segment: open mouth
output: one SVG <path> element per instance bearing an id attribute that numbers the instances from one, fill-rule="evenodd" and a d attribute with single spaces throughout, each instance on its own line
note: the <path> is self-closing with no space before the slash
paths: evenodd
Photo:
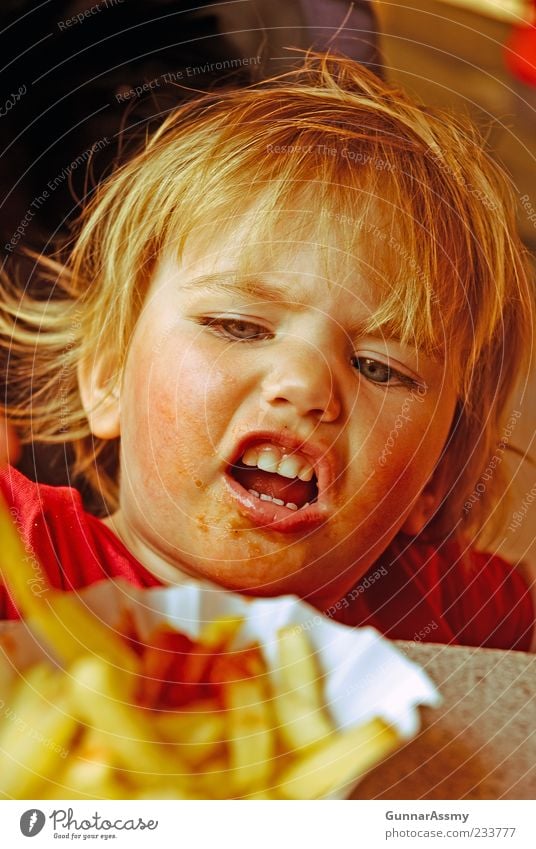
<path id="1" fill-rule="evenodd" d="M 229 468 L 229 475 L 253 497 L 265 502 L 269 502 L 294 512 L 305 509 L 318 500 L 318 485 L 316 473 L 307 458 L 298 453 L 289 453 L 278 446 L 268 443 L 262 443 L 248 447 L 240 459 Z"/>

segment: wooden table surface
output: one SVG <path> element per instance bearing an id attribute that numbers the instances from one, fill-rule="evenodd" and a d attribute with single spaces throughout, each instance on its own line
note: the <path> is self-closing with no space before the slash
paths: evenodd
<path id="1" fill-rule="evenodd" d="M 536 655 L 514 652 L 398 642 L 397 646 L 411 659 L 423 666 L 442 694 L 444 701 L 438 709 L 421 708 L 423 728 L 416 738 L 368 774 L 352 794 L 353 799 L 536 799 Z"/>

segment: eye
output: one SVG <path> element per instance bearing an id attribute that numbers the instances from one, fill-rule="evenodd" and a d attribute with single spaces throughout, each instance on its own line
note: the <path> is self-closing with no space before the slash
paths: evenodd
<path id="1" fill-rule="evenodd" d="M 207 317 L 202 320 L 202 324 L 209 327 L 211 330 L 222 337 L 236 341 L 261 341 L 273 338 L 273 334 L 264 327 L 256 323 L 239 318 L 211 317 Z"/>
<path id="2" fill-rule="evenodd" d="M 351 361 L 352 366 L 369 381 L 376 384 L 389 385 L 408 385 L 413 386 L 417 385 L 417 381 L 406 375 L 377 360 L 367 357 L 352 356 Z"/>

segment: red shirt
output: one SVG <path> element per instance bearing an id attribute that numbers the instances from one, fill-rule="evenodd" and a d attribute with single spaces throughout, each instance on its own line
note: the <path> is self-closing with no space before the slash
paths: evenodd
<path id="1" fill-rule="evenodd" d="M 525 650 L 530 646 L 534 622 L 534 611 L 527 586 L 515 568 L 498 557 L 473 551 L 462 552 L 457 544 L 450 543 L 438 548 L 408 540 L 406 547 L 399 539 L 344 598 L 327 611 L 328 615 L 349 625 L 371 625 L 390 638 L 407 640 Z M 35 484 L 10 467 L 0 475 L 0 486 L 26 547 L 28 557 L 35 576 L 31 587 L 36 594 L 49 583 L 65 590 L 78 589 L 104 579 L 123 578 L 140 587 L 160 586 L 160 582 L 138 562 L 104 523 L 84 510 L 79 493 L 75 489 Z M 0 582 L 0 618 L 15 619 L 18 613 L 5 587 Z"/>

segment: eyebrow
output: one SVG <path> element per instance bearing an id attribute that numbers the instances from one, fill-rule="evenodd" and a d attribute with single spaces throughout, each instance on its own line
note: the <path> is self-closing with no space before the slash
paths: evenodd
<path id="1" fill-rule="evenodd" d="M 297 297 L 301 293 L 297 290 L 291 294 L 285 286 L 267 282 L 255 277 L 223 277 L 219 274 L 204 275 L 187 282 L 182 285 L 183 290 L 189 291 L 202 290 L 220 294 L 238 293 L 252 297 L 261 302 L 284 303 L 294 310 L 299 311 L 307 305 L 306 297 Z"/>

